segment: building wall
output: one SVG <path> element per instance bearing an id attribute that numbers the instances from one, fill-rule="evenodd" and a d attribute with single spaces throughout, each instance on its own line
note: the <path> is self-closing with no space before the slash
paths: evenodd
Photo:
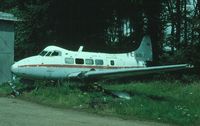
<path id="1" fill-rule="evenodd" d="M 14 22 L 10 21 L 2 20 L 0 20 L 0 84 L 3 84 L 1 83 L 6 82 L 12 79 L 12 76 L 10 68 L 14 61 Z"/>

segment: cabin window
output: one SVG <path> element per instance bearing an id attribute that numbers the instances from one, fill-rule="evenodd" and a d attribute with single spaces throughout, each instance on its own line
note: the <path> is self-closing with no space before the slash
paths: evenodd
<path id="1" fill-rule="evenodd" d="M 96 59 L 95 62 L 96 65 L 103 65 L 103 60 L 99 59 Z"/>
<path id="2" fill-rule="evenodd" d="M 110 63 L 111 66 L 114 66 L 115 65 L 114 60 L 111 60 Z"/>
<path id="3" fill-rule="evenodd" d="M 85 64 L 89 65 L 93 65 L 94 63 L 93 59 L 85 59 Z"/>
<path id="4" fill-rule="evenodd" d="M 42 56 L 46 55 L 47 51 L 43 51 L 38 55 Z"/>
<path id="5" fill-rule="evenodd" d="M 65 58 L 65 63 L 68 64 L 74 64 L 74 59 L 72 58 Z"/>
<path id="6" fill-rule="evenodd" d="M 84 64 L 84 60 L 80 58 L 76 58 L 75 61 L 76 64 Z"/>
<path id="7" fill-rule="evenodd" d="M 55 51 L 50 55 L 53 56 L 60 56 L 61 54 L 61 52 Z"/>

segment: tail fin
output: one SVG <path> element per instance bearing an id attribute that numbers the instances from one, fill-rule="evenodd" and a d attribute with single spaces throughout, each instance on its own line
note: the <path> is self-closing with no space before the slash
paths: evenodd
<path id="1" fill-rule="evenodd" d="M 153 56 L 152 51 L 152 47 L 151 40 L 149 36 L 145 35 L 142 40 L 140 45 L 139 48 L 134 51 L 136 59 L 138 60 L 147 61 L 152 61 L 152 54 Z"/>

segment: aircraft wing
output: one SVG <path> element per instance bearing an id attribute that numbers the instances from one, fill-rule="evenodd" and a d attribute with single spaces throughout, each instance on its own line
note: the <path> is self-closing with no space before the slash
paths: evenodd
<path id="1" fill-rule="evenodd" d="M 151 67 L 137 68 L 127 68 L 115 69 L 111 69 L 99 71 L 88 71 L 76 73 L 74 73 L 68 76 L 70 78 L 74 78 L 87 79 L 96 79 L 94 78 L 103 79 L 109 79 L 120 78 L 124 77 L 140 75 L 147 74 L 163 72 L 168 71 L 173 71 L 185 69 L 192 68 L 194 67 L 188 64 L 180 64 L 178 65 L 174 65 L 156 66 Z"/>

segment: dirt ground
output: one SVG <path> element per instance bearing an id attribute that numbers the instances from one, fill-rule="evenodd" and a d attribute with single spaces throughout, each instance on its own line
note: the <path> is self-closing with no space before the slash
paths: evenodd
<path id="1" fill-rule="evenodd" d="M 36 104 L 16 99 L 12 98 L 10 98 L 0 97 L 0 126 L 170 126 L 166 124 L 155 123 L 157 122 L 140 121 L 136 120 L 135 121 L 131 120 L 125 120 L 113 117 L 104 117 L 93 114 L 71 110 L 59 109 L 49 107 Z"/>

